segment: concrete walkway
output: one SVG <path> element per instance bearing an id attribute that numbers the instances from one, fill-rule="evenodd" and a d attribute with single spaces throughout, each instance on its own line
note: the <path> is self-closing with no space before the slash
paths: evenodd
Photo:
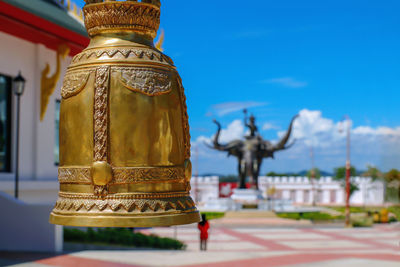
<path id="1" fill-rule="evenodd" d="M 197 267 L 216 266 L 220 267 L 251 266 L 326 266 L 330 267 L 337 266 L 344 267 L 359 266 L 400 267 L 400 225 L 382 225 L 371 228 L 323 228 L 309 227 L 278 228 L 245 226 L 237 227 L 227 227 L 220 224 L 211 224 L 210 237 L 207 252 L 199 251 L 198 231 L 195 225 L 165 228 L 155 228 L 141 231 L 147 234 L 156 234 L 161 236 L 176 237 L 187 244 L 187 251 L 84 251 L 52 257 L 48 256 L 35 260 L 26 260 L 15 266 L 94 266 L 98 267 L 105 266 L 188 266 Z M 0 253 L 0 264 L 2 256 Z"/>

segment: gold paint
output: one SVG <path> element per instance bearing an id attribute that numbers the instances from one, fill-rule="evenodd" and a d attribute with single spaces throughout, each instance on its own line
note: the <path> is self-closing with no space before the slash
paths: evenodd
<path id="1" fill-rule="evenodd" d="M 155 5 L 141 2 L 140 3 L 131 1 L 122 2 L 105 2 L 86 5 L 83 9 L 85 17 L 85 25 L 88 31 L 90 37 L 103 33 L 117 33 L 123 31 L 130 31 L 139 33 L 154 38 L 160 23 L 160 8 Z"/>
<path id="2" fill-rule="evenodd" d="M 110 190 L 109 188 L 110 193 L 118 193 L 139 192 L 178 192 L 180 191 L 185 192 L 186 186 L 187 185 L 183 183 L 169 182 L 164 182 L 162 183 L 138 183 L 134 184 L 114 185 L 110 185 Z"/>
<path id="3" fill-rule="evenodd" d="M 73 9 L 72 10 L 73 14 L 77 17 L 79 17 L 78 13 L 78 9 L 76 4 L 74 2 L 73 4 Z"/>
<path id="4" fill-rule="evenodd" d="M 158 40 L 155 45 L 155 46 L 159 51 L 163 52 L 165 50 L 162 47 L 164 42 L 165 34 L 164 30 L 162 28 L 160 36 Z"/>
<path id="5" fill-rule="evenodd" d="M 192 165 L 190 160 L 188 159 L 186 159 L 184 164 L 185 168 L 185 178 L 187 181 L 191 181 L 190 180 L 192 176 Z"/>
<path id="6" fill-rule="evenodd" d="M 168 181 L 170 182 L 147 183 L 142 183 L 120 184 L 108 184 L 108 194 L 136 192 L 138 193 L 155 192 L 185 192 L 186 188 L 186 185 L 184 181 Z M 67 184 L 63 183 L 65 184 L 60 184 L 60 192 L 67 192 L 92 193 L 94 189 L 93 185 L 83 184 Z"/>
<path id="7" fill-rule="evenodd" d="M 68 226 L 71 225 L 79 225 L 83 227 L 132 227 L 133 224 L 136 227 L 148 227 L 165 226 L 185 224 L 189 222 L 195 222 L 199 221 L 199 215 L 197 211 L 194 212 L 186 213 L 185 214 L 179 213 L 175 214 L 153 215 L 141 216 L 133 217 L 111 216 L 98 215 L 96 216 L 84 216 L 66 215 L 62 215 L 56 214 L 52 212 L 50 219 L 50 223 L 64 225 Z"/>
<path id="8" fill-rule="evenodd" d="M 184 168 L 177 166 L 171 167 L 148 167 L 144 168 L 136 167 L 113 167 L 113 182 L 119 184 L 139 182 L 159 182 L 171 180 L 184 180 Z"/>
<path id="9" fill-rule="evenodd" d="M 171 59 L 159 51 L 152 42 L 159 25 L 160 6 L 157 0 L 149 0 L 145 3 L 133 1 L 117 1 L 87 0 L 87 4 L 84 8 L 86 26 L 92 41 L 86 49 L 74 57 L 64 79 L 60 112 L 60 163 L 59 172 L 60 190 L 59 197 L 50 218 L 51 223 L 74 226 L 127 227 L 164 226 L 197 222 L 201 219 L 190 194 L 191 165 L 190 160 L 190 138 L 185 95 L 181 80 Z"/>
<path id="10" fill-rule="evenodd" d="M 60 68 L 61 63 L 61 59 L 65 59 L 65 57 L 70 53 L 70 49 L 67 45 L 63 44 L 58 47 L 57 51 L 56 62 L 56 69 L 54 73 L 51 77 L 47 77 L 50 71 L 50 67 L 48 62 L 45 67 L 41 73 L 41 102 L 40 117 L 40 121 L 43 121 L 46 112 L 50 97 L 53 93 L 56 87 L 58 81 L 60 77 L 61 67 Z"/>
<path id="11" fill-rule="evenodd" d="M 71 71 L 65 75 L 63 83 L 63 86 L 61 90 L 61 96 L 64 98 L 68 98 L 77 94 L 81 92 L 87 83 L 90 72 L 91 71 L 84 71 L 80 70 L 78 71 L 74 71 L 76 72 Z"/>
<path id="12" fill-rule="evenodd" d="M 120 80 L 127 89 L 137 92 L 142 93 L 149 96 L 155 96 L 164 94 L 168 94 L 171 90 L 171 73 L 168 71 L 164 71 L 159 69 L 151 68 L 129 68 L 125 67 L 116 69 L 121 72 L 121 76 Z"/>
<path id="13" fill-rule="evenodd" d="M 93 119 L 94 85 L 94 73 L 90 73 L 87 84 L 81 92 L 76 96 L 61 100 L 60 113 L 60 126 L 59 133 L 60 137 L 59 141 L 60 151 L 60 167 L 79 166 L 91 166 L 93 161 Z"/>
<path id="14" fill-rule="evenodd" d="M 190 180 L 190 177 L 187 172 L 187 167 L 184 168 L 180 166 L 174 166 L 170 167 L 146 167 L 142 168 L 138 167 L 116 167 L 112 168 L 113 183 L 118 184 L 122 184 L 140 182 L 148 182 L 179 181 Z M 59 183 L 67 183 L 92 184 L 92 176 L 91 167 L 84 167 L 86 166 L 78 167 L 71 166 L 69 167 L 59 167 L 58 172 Z M 187 161 L 186 159 L 185 166 Z"/>
<path id="15" fill-rule="evenodd" d="M 102 161 L 97 161 L 93 163 L 91 170 L 92 177 L 94 185 L 98 185 L 103 186 L 109 184 L 112 180 L 112 169 L 111 165 L 106 162 Z"/>
<path id="16" fill-rule="evenodd" d="M 86 199 L 74 196 L 67 193 L 60 194 L 59 198 L 56 203 L 53 212 L 58 214 L 63 213 L 66 215 L 87 215 L 88 211 L 91 214 L 96 213 L 99 215 L 117 215 L 128 216 L 133 215 L 137 216 L 156 215 L 184 212 L 192 212 L 196 210 L 194 202 L 188 195 L 174 196 L 166 198 L 162 196 L 156 199 L 152 198 L 148 199 L 144 198 L 128 198 L 118 197 L 110 198 L 106 197 L 102 198 L 93 198 L 87 197 Z M 153 211 L 155 214 L 148 213 Z"/>
<path id="17" fill-rule="evenodd" d="M 84 22 L 83 17 L 83 13 L 82 9 L 78 7 L 75 3 L 71 3 L 71 0 L 66 0 L 68 1 L 62 0 L 58 0 L 59 3 L 69 11 L 69 14 L 73 16 L 77 19 L 82 23 Z"/>
<path id="18" fill-rule="evenodd" d="M 67 192 L 86 193 L 93 193 L 94 189 L 94 186 L 90 184 L 91 185 L 83 184 L 72 184 L 62 183 L 64 184 L 60 184 L 60 192 Z"/>
<path id="19" fill-rule="evenodd" d="M 58 177 L 60 184 L 65 183 L 74 183 L 87 184 L 91 184 L 92 181 L 91 176 L 91 172 L 90 167 L 59 167 L 58 170 Z"/>
<path id="20" fill-rule="evenodd" d="M 96 69 L 95 87 L 94 102 L 94 161 L 107 161 L 108 135 L 108 110 L 109 80 L 110 66 L 103 66 Z"/>
<path id="21" fill-rule="evenodd" d="M 171 198 L 190 197 L 188 193 L 186 192 L 169 192 L 165 193 L 132 193 L 110 194 L 103 199 L 110 200 L 133 199 L 166 199 Z M 59 195 L 61 198 L 78 199 L 91 199 L 98 200 L 98 197 L 90 193 L 85 194 L 83 193 L 79 193 L 73 192 L 71 193 L 59 191 Z"/>

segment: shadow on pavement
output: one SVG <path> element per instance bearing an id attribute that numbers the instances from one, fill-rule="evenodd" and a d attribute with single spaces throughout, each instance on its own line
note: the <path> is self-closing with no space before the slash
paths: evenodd
<path id="1" fill-rule="evenodd" d="M 20 264 L 37 261 L 40 260 L 54 257 L 62 255 L 64 255 L 64 253 L 54 253 L 32 252 L 24 252 L 0 251 L 0 266 L 6 266 L 11 265 Z"/>

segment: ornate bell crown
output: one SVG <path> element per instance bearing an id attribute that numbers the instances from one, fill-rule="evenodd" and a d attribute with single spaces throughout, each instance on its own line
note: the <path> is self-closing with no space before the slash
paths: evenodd
<path id="1" fill-rule="evenodd" d="M 111 0 L 85 0 L 86 4 L 83 9 L 85 26 L 86 26 L 89 36 L 92 37 L 98 34 L 103 33 L 128 32 L 135 32 L 155 38 L 160 24 L 160 0 L 127 0 L 123 1 Z"/>

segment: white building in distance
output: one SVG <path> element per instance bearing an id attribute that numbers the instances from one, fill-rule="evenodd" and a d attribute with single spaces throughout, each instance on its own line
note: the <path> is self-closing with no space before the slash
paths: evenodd
<path id="1" fill-rule="evenodd" d="M 314 201 L 318 205 L 334 205 L 341 206 L 345 205 L 345 191 L 340 181 L 335 180 L 331 177 L 323 177 L 313 182 L 307 177 L 273 177 L 259 176 L 259 189 L 263 192 L 263 196 L 267 198 L 289 200 L 294 204 L 303 205 L 311 205 Z M 351 179 L 360 189 L 353 193 L 350 199 L 350 204 L 358 206 L 364 205 L 375 206 L 384 204 L 384 193 L 385 187 L 383 182 L 379 180 L 374 180 L 369 177 L 352 177 Z M 193 177 L 191 181 L 192 188 L 191 192 L 193 199 L 197 199 L 198 203 L 204 203 L 218 198 L 222 195 L 227 195 L 227 190 L 232 190 L 235 186 L 229 187 L 229 185 L 235 185 L 235 183 L 225 183 L 225 186 L 219 186 L 219 176 L 211 176 L 209 177 Z M 275 193 L 269 197 L 267 191 Z"/>

